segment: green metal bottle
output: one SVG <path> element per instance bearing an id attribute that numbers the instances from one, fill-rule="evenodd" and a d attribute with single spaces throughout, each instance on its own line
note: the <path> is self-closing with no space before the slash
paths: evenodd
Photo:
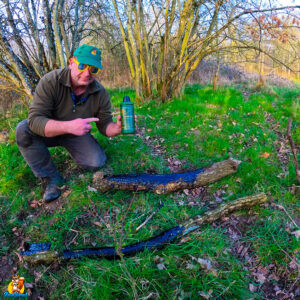
<path id="1" fill-rule="evenodd" d="M 131 102 L 129 97 L 127 96 L 126 95 L 123 99 L 123 101 L 120 106 L 121 116 L 121 123 L 122 133 L 125 134 L 133 134 L 136 132 L 135 129 L 134 107 L 134 104 Z"/>

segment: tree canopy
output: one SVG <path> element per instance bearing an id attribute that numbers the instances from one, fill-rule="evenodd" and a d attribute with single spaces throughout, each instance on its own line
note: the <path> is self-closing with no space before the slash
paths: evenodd
<path id="1" fill-rule="evenodd" d="M 97 46 L 101 45 L 112 51 L 118 45 L 123 44 L 122 52 L 126 53 L 132 80 L 136 90 L 137 98 L 152 98 L 154 90 L 162 101 L 180 94 L 185 83 L 202 60 L 213 55 L 249 58 L 249 54 L 254 55 L 261 53 L 278 64 L 284 63 L 286 67 L 295 71 L 298 65 L 293 62 L 299 60 L 299 6 L 289 7 L 278 7 L 274 0 L 264 3 L 253 0 L 218 0 L 214 1 L 194 0 L 168 0 L 164 1 L 144 0 L 114 0 L 107 2 L 96 0 L 83 1 L 65 0 L 0 0 L 0 79 L 12 88 L 30 96 L 40 78 L 52 69 L 65 67 L 69 58 L 81 42 L 92 42 Z M 283 48 L 286 53 L 283 58 L 279 50 Z"/>

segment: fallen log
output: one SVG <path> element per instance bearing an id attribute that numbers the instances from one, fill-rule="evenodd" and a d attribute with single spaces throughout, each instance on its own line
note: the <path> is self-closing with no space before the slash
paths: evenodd
<path id="1" fill-rule="evenodd" d="M 148 240 L 124 247 L 118 252 L 115 247 L 88 248 L 77 250 L 66 250 L 60 253 L 49 249 L 52 243 L 27 244 L 23 252 L 20 253 L 25 261 L 32 265 L 45 264 L 49 265 L 55 262 L 59 263 L 63 260 L 74 258 L 78 258 L 86 256 L 90 257 L 109 258 L 118 258 L 120 252 L 126 256 L 132 255 L 147 249 L 160 248 L 178 238 L 198 229 L 201 225 L 211 223 L 228 214 L 239 209 L 249 208 L 255 205 L 261 204 L 268 200 L 264 192 L 256 195 L 244 197 L 221 205 L 217 208 L 211 211 L 206 212 L 201 216 L 193 218 L 173 228 L 166 231 L 159 235 Z"/>
<path id="2" fill-rule="evenodd" d="M 214 210 L 205 212 L 203 215 L 192 218 L 182 224 L 190 232 L 192 227 L 194 231 L 202 225 L 211 223 L 217 220 L 222 217 L 227 215 L 237 210 L 242 209 L 249 208 L 258 204 L 261 204 L 267 201 L 267 197 L 264 193 L 260 193 L 255 195 L 243 197 L 227 203 L 222 204 Z"/>
<path id="3" fill-rule="evenodd" d="M 183 173 L 165 174 L 167 175 L 159 174 L 140 174 L 116 175 L 107 177 L 103 176 L 103 172 L 96 172 L 93 177 L 93 185 L 99 192 L 103 192 L 111 190 L 147 191 L 149 190 L 155 193 L 160 194 L 168 193 L 183 189 L 189 189 L 203 186 L 216 181 L 224 177 L 236 172 L 238 167 L 241 162 L 235 159 L 229 158 L 230 159 L 215 163 L 211 166 L 193 171 Z"/>

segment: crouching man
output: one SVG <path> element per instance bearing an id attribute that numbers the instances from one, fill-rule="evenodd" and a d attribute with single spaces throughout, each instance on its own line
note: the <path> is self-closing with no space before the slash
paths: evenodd
<path id="1" fill-rule="evenodd" d="M 112 121 L 110 97 L 107 91 L 95 78 L 102 68 L 101 59 L 101 52 L 98 48 L 84 44 L 75 50 L 68 67 L 51 71 L 40 80 L 35 90 L 33 102 L 29 110 L 28 119 L 20 122 L 16 128 L 16 141 L 21 153 L 37 178 L 46 179 L 47 183 L 43 198 L 46 203 L 58 198 L 61 193 L 59 186 L 64 182 L 51 158 L 47 147 L 61 146 L 66 148 L 73 160 L 81 167 L 91 171 L 95 171 L 106 163 L 106 155 L 90 132 L 92 127 L 91 123 L 95 122 L 99 131 L 105 136 L 112 137 L 121 134 L 121 119 L 119 115 L 116 124 Z"/>

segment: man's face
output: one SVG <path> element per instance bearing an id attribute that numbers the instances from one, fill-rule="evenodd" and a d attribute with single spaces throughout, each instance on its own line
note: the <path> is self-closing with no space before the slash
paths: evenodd
<path id="1" fill-rule="evenodd" d="M 77 69 L 77 65 L 73 60 L 73 58 L 71 58 L 69 67 L 71 71 L 71 75 L 72 83 L 73 84 L 77 86 L 87 86 L 95 80 L 95 75 L 91 74 L 88 68 L 84 71 L 81 71 Z"/>

